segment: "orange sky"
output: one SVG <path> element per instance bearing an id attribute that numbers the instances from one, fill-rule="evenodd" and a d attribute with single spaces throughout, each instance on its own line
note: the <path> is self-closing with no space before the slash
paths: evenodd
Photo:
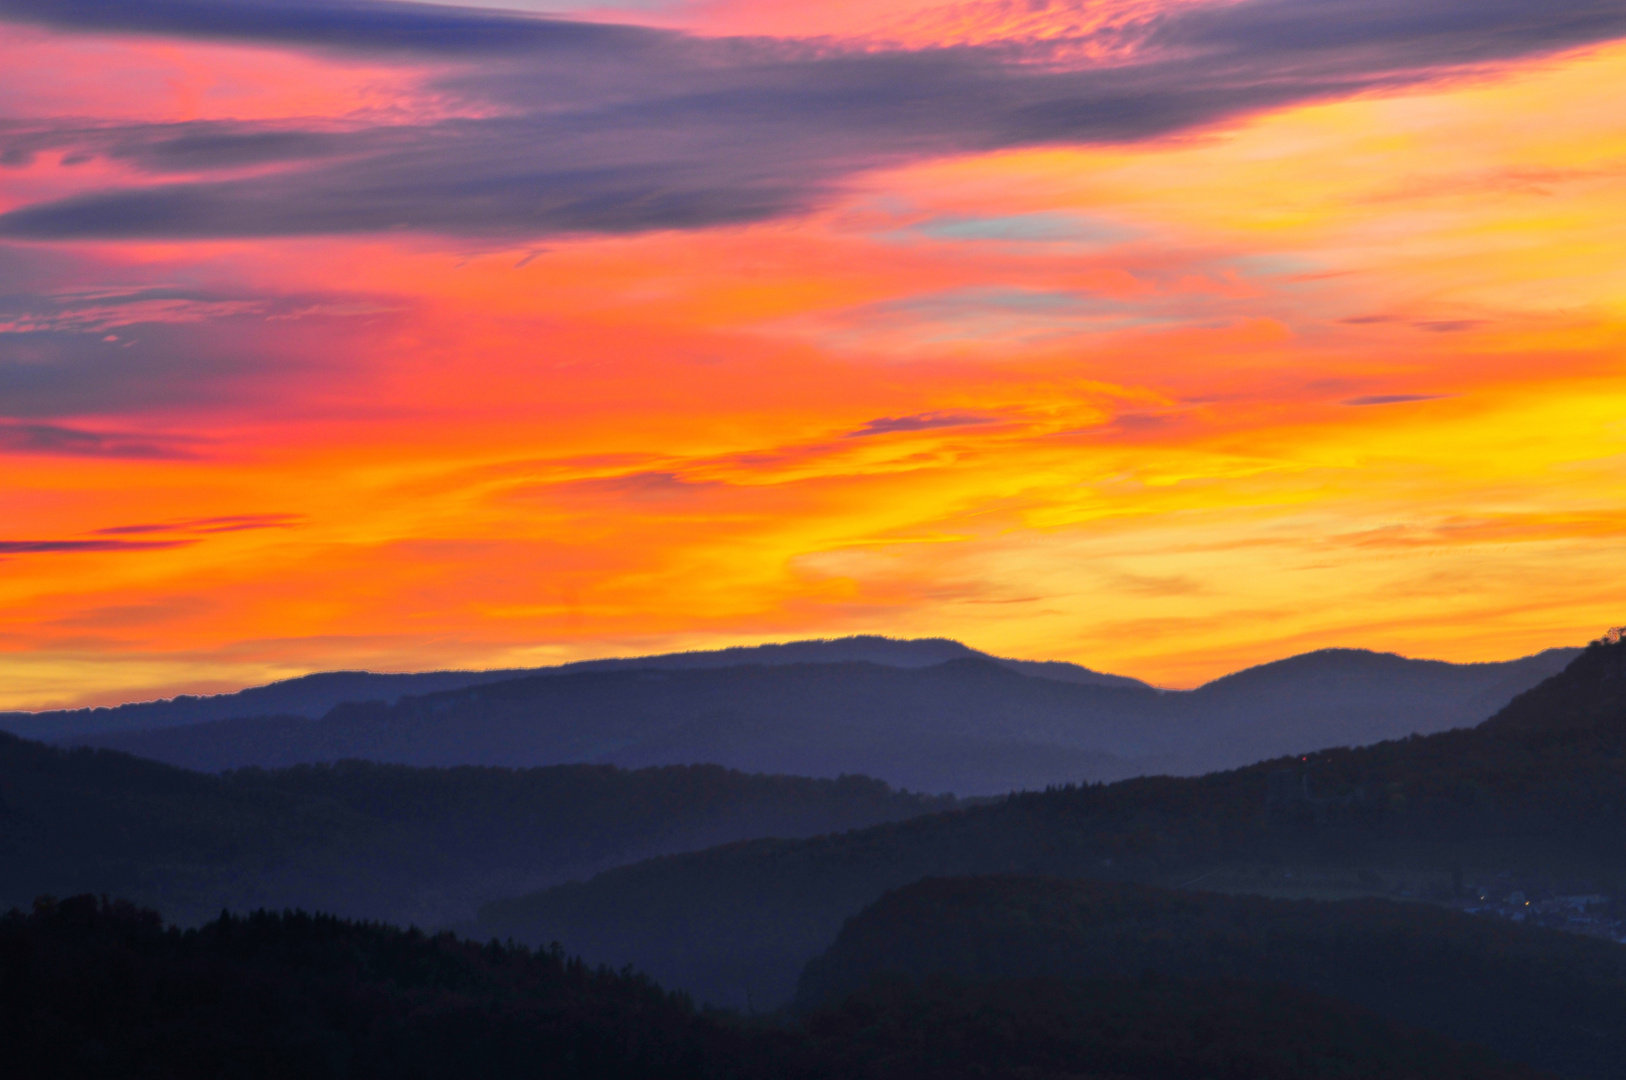
<path id="1" fill-rule="evenodd" d="M 1063 659 L 1176 687 L 1307 649 L 1344 644 L 1454 660 L 1500 659 L 1587 640 L 1626 616 L 1626 42 L 1597 40 L 1229 114 L 1123 138 L 939 141 L 850 163 L 839 114 L 808 167 L 838 170 L 797 205 L 731 220 L 571 229 L 464 224 L 346 229 L 342 222 L 266 235 L 106 228 L 0 233 L 0 253 L 0 708 L 33 708 L 235 687 L 318 669 L 488 667 L 854 633 L 947 636 L 1002 655 Z M 460 81 L 469 59 L 17 22 L 0 28 L 0 215 L 118 189 L 285 176 L 283 158 L 144 165 L 156 125 L 245 125 L 391 140 L 507 115 L 513 99 Z M 685 30 L 684 43 L 734 34 L 782 38 L 785 49 L 914 50 L 1059 42 L 1009 62 L 1068 70 L 1133 65 L 1162 38 L 1103 35 L 1197 3 L 997 5 L 727 3 L 581 15 Z M 565 91 L 619 102 L 620 84 L 588 73 Z"/>

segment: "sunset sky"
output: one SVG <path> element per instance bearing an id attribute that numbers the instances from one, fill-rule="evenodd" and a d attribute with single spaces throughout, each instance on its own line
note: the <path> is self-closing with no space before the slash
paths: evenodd
<path id="1" fill-rule="evenodd" d="M 38 708 L 230 689 L 319 669 L 493 667 L 859 633 L 953 637 L 1000 655 L 1067 660 L 1176 687 L 1316 647 L 1353 645 L 1458 661 L 1503 659 L 1587 640 L 1626 620 L 1626 5 L 1617 0 L 801 0 L 484 8 L 343 0 L 0 0 L 0 708 Z"/>

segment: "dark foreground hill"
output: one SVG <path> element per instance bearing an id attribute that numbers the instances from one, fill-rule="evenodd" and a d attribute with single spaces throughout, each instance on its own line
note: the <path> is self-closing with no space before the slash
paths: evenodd
<path id="1" fill-rule="evenodd" d="M 284 716 L 317 719 L 341 703 L 375 701 L 392 704 L 404 696 L 428 694 L 531 676 L 601 671 L 646 670 L 695 670 L 749 665 L 776 666 L 791 664 L 864 662 L 904 668 L 931 666 L 955 659 L 978 658 L 993 660 L 1012 669 L 1056 680 L 1083 684 L 1146 687 L 1138 680 L 1097 672 L 1073 663 L 998 659 L 948 639 L 892 639 L 874 636 L 840 638 L 638 657 L 582 661 L 545 668 L 391 674 L 354 671 L 321 672 L 227 694 L 191 696 L 97 708 L 0 713 L 0 729 L 29 738 L 52 740 L 129 731 L 142 731 L 247 717 Z M 263 761 L 240 761 L 233 764 L 271 764 Z"/>
<path id="2" fill-rule="evenodd" d="M 1626 946 L 1425 905 L 1374 899 L 1329 903 L 1181 892 L 1134 885 L 1041 878 L 988 877 L 928 880 L 894 891 L 846 922 L 831 949 L 810 963 L 799 981 L 798 1006 L 806 1011 L 844 1000 L 880 977 L 919 981 L 943 974 L 970 983 L 1040 977 L 1095 978 L 1131 972 L 1178 978 L 1266 980 L 1350 1001 L 1398 1021 L 1492 1048 L 1503 1055 L 1568 1076 L 1614 1080 L 1626 1062 Z"/>
<path id="3" fill-rule="evenodd" d="M 295 906 L 433 925 L 471 917 L 479 903 L 647 857 L 759 836 L 806 836 L 896 820 L 952 806 L 952 800 L 911 795 L 863 777 L 824 780 L 740 774 L 713 765 L 624 771 L 606 766 L 567 766 L 521 770 L 490 768 L 421 769 L 356 762 L 209 777 L 108 751 L 62 750 L 0 734 L 0 908 L 46 893 L 105 892 L 135 898 L 181 921 L 192 922 L 228 907 Z"/>
<path id="4" fill-rule="evenodd" d="M 1516 872 L 1591 879 L 1616 894 L 1626 885 L 1626 641 L 1606 640 L 1590 646 L 1567 670 L 1521 696 L 1479 728 L 1310 755 L 1197 778 L 1147 778 L 1022 795 L 997 803 L 831 837 L 794 841 L 756 841 L 620 868 L 591 880 L 486 907 L 480 918 L 489 932 L 535 941 L 556 940 L 597 960 L 635 964 L 660 979 L 714 1001 L 774 1003 L 789 998 L 802 966 L 832 942 L 843 921 L 894 888 L 928 877 L 1010 873 L 1184 884 L 1227 865 L 1385 869 L 1397 866 L 1477 875 Z"/>
<path id="5" fill-rule="evenodd" d="M 697 1011 L 638 975 L 591 969 L 555 950 L 539 952 L 299 914 L 228 916 L 187 933 L 165 928 L 154 914 L 79 896 L 0 918 L 0 1039 L 9 1075 L 52 1078 L 324 1080 L 556 1077 L 567 1080 L 1185 1080 L 1531 1080 L 1546 1075 L 1432 1034 L 1406 1029 L 1355 1006 L 1277 985 L 1172 979 L 1040 981 L 866 991 L 795 1026 L 750 1025 Z"/>
<path id="6" fill-rule="evenodd" d="M 930 666 L 906 667 L 854 661 L 740 666 L 716 669 L 565 671 L 383 702 L 340 705 L 318 720 L 289 716 L 226 720 L 154 731 L 105 734 L 85 741 L 204 771 L 354 758 L 422 765 L 599 762 L 628 766 L 712 762 L 743 770 L 818 776 L 864 773 L 910 789 L 989 795 L 1068 782 L 1113 780 L 1148 773 L 1195 774 L 1332 745 L 1356 745 L 1477 723 L 1521 690 L 1563 667 L 1564 651 L 1502 664 L 1455 665 L 1352 650 L 1328 650 L 1240 672 L 1190 693 L 1162 693 L 1139 684 L 1102 685 L 1023 674 L 1009 662 L 973 655 Z M 893 642 L 900 659 L 930 655 L 923 642 Z"/>

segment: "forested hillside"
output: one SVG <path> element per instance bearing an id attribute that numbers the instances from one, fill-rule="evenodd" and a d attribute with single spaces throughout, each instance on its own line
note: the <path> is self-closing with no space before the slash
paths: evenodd
<path id="1" fill-rule="evenodd" d="M 1590 879 L 1617 893 L 1626 878 L 1626 712 L 1619 694 L 1626 667 L 1626 643 L 1613 639 L 1595 643 L 1564 672 L 1515 700 L 1503 714 L 1478 728 L 1297 757 L 1198 778 L 1148 778 L 1016 796 L 1002 803 L 878 827 L 845 836 L 792 841 L 758 841 L 622 868 L 590 880 L 483 908 L 482 924 L 492 932 L 534 941 L 557 940 L 598 960 L 635 963 L 656 977 L 712 1000 L 775 1002 L 789 997 L 801 967 L 833 940 L 843 921 L 891 889 L 928 877 L 1012 873 L 1182 884 L 1230 863 L 1283 867 L 1414 868 L 1536 872 Z"/>
<path id="2" fill-rule="evenodd" d="M 589 874 L 628 861 L 752 837 L 827 834 L 940 810 L 953 801 L 901 793 L 864 777 L 823 780 L 742 774 L 711 765 L 626 771 L 606 766 L 566 766 L 519 770 L 478 767 L 423 769 L 356 762 L 207 776 L 108 751 L 62 750 L 0 734 L 0 906 L 25 903 L 41 893 L 99 892 L 130 897 L 188 923 L 230 908 L 301 906 L 356 916 L 433 925 L 471 917 L 480 902 Z"/>
<path id="3" fill-rule="evenodd" d="M 988 877 L 925 880 L 889 894 L 845 923 L 832 948 L 810 963 L 799 981 L 798 1006 L 809 1010 L 839 1002 L 879 978 L 950 976 L 965 983 L 1045 977 L 1073 979 L 1151 972 L 1163 977 L 1260 980 L 1285 984 L 1354 1002 L 1397 1021 L 1489 1047 L 1507 1056 L 1570 1076 L 1615 1080 L 1626 1057 L 1626 946 L 1421 904 L 1372 899 L 1331 903 L 1183 892 L 1136 885 L 1043 878 Z"/>
<path id="4" fill-rule="evenodd" d="M 1108 685 L 1053 678 L 1051 665 L 1019 665 L 974 654 L 931 666 L 900 666 L 858 661 L 552 673 L 383 702 L 344 703 L 316 721 L 296 715 L 240 718 L 159 730 L 100 735 L 84 741 L 203 771 L 356 758 L 420 765 L 600 762 L 629 766 L 710 762 L 744 770 L 818 776 L 864 773 L 913 790 L 989 795 L 1062 783 L 1111 780 L 1147 773 L 1194 774 L 1333 745 L 1354 745 L 1478 723 L 1518 692 L 1563 666 L 1562 650 L 1503 664 L 1456 665 L 1353 650 L 1327 650 L 1241 672 L 1189 693 L 1161 693 L 1139 684 Z M 893 642 L 894 659 L 917 659 L 952 643 Z M 832 641 L 820 655 L 841 655 Z"/>
<path id="5" fill-rule="evenodd" d="M 447 1080 L 545 1077 L 578 1080 L 1181 1080 L 1534 1080 L 1543 1075 L 1479 1049 L 1395 1024 L 1355 1006 L 1286 987 L 1245 982 L 1166 979 L 1018 982 L 970 987 L 887 988 L 865 992 L 799 1023 L 762 1024 L 702 1013 L 637 974 L 594 970 L 565 955 L 296 914 L 227 915 L 184 934 L 131 905 L 79 897 L 0 917 L 0 1041 L 9 1075 L 72 1080 Z"/>

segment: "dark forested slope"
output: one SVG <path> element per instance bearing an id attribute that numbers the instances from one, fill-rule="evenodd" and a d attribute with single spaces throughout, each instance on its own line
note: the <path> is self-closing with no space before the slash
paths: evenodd
<path id="1" fill-rule="evenodd" d="M 926 880 L 893 892 L 846 922 L 831 949 L 810 963 L 801 978 L 797 1004 L 806 1010 L 842 1001 L 878 977 L 950 975 L 963 982 L 1044 977 L 1073 979 L 1150 972 L 1166 977 L 1262 980 L 1290 985 L 1351 1001 L 1401 1022 L 1492 1048 L 1506 1056 L 1571 1076 L 1615 1080 L 1626 1057 L 1626 946 L 1420 904 L 1373 899 L 1327 903 L 1173 891 L 1143 886 L 1045 878 L 987 877 Z"/>
<path id="2" fill-rule="evenodd" d="M 703 1014 L 638 975 L 592 969 L 553 950 L 538 952 L 298 914 L 227 916 L 184 934 L 131 906 L 79 897 L 0 917 L 0 1034 L 8 1075 L 85 1080 L 338 1080 L 440 1080 L 545 1076 L 576 1080 L 1188 1080 L 1537 1080 L 1544 1075 L 1429 1033 L 1413 1031 L 1354 1006 L 1285 987 L 1247 982 L 1165 979 L 1013 982 L 964 987 L 886 988 L 864 992 L 797 1025 L 750 1025 Z"/>
<path id="3" fill-rule="evenodd" d="M 0 905 L 23 903 L 42 893 L 104 892 L 138 899 L 186 922 L 232 907 L 298 905 L 353 915 L 433 924 L 471 916 L 480 901 L 588 874 L 636 859 L 757 836 L 802 836 L 839 831 L 942 809 L 953 802 L 901 793 L 863 777 L 828 780 L 746 775 L 711 765 L 626 771 L 604 766 L 568 766 L 520 770 L 470 767 L 428 770 L 354 762 L 208 777 L 109 751 L 66 751 L 0 734 Z"/>
<path id="4" fill-rule="evenodd" d="M 384 702 L 340 705 L 318 721 L 294 716 L 236 719 L 161 730 L 100 735 L 85 741 L 208 772 L 250 764 L 270 766 L 353 757 L 420 765 L 603 762 L 629 766 L 713 762 L 745 770 L 819 776 L 864 773 L 910 789 L 989 795 L 1068 782 L 1111 780 L 1146 773 L 1194 774 L 1331 745 L 1355 745 L 1477 723 L 1523 688 L 1562 667 L 1565 650 L 1502 664 L 1457 665 L 1351 650 L 1326 650 L 1238 673 L 1189 693 L 1161 693 L 1141 685 L 1098 685 L 1052 678 L 1050 667 L 968 656 L 931 666 L 906 667 L 853 661 L 663 670 L 609 670 L 554 673 Z M 899 659 L 931 655 L 930 642 L 893 642 Z M 841 654 L 825 642 L 825 657 Z"/>
<path id="5" fill-rule="evenodd" d="M 649 1078 L 767 1076 L 754 1041 L 696 1014 L 690 1006 L 637 976 L 594 971 L 555 952 L 528 952 L 301 914 L 226 916 L 188 933 L 165 928 L 154 913 L 78 896 L 0 918 L 0 1035 L 8 1075 L 26 1077 L 178 1080 L 505 1077 Z"/>
<path id="6" fill-rule="evenodd" d="M 887 825 L 839 837 L 752 842 L 621 868 L 586 882 L 488 906 L 481 917 L 492 931 L 537 941 L 558 940 L 597 959 L 635 963 L 656 977 L 718 1001 L 776 1002 L 789 996 L 802 965 L 831 942 L 843 920 L 893 888 L 927 877 L 1011 873 L 1183 883 L 1226 863 L 1541 870 L 1626 884 L 1626 712 L 1618 695 L 1626 642 L 1596 642 L 1565 671 L 1518 698 L 1503 714 L 1478 728 L 1281 760 L 1198 778 L 1148 778 L 1017 796 L 993 805 Z"/>
<path id="7" fill-rule="evenodd" d="M 1619 628 L 1578 656 L 1568 667 L 1563 678 L 1547 680 L 1518 695 L 1483 727 L 1486 731 L 1512 737 L 1533 737 L 1543 741 L 1598 737 L 1607 740 L 1626 728 L 1626 636 Z"/>

